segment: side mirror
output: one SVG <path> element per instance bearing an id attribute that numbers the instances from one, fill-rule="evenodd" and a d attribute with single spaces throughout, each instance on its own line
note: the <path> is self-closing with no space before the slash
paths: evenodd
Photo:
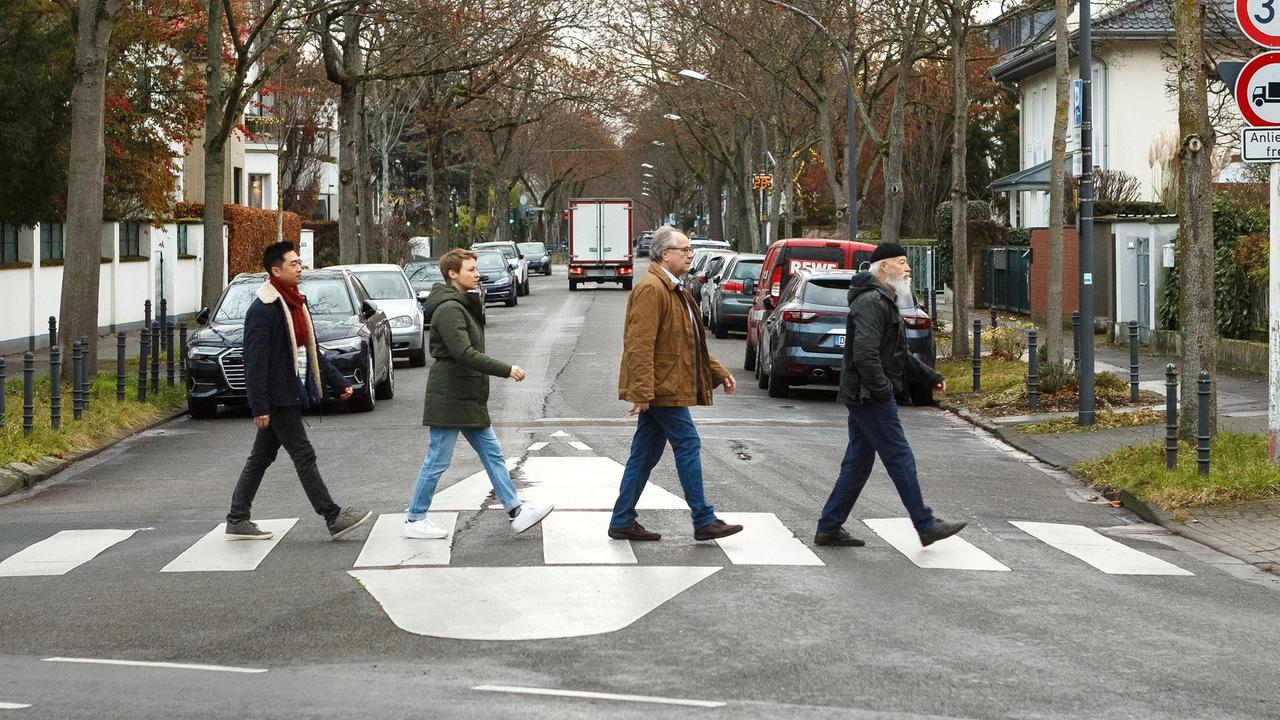
<path id="1" fill-rule="evenodd" d="M 429 295 L 429 291 L 425 290 L 418 290 L 416 296 L 418 301 L 423 303 L 427 301 Z"/>
<path id="2" fill-rule="evenodd" d="M 369 319 L 378 313 L 377 307 L 369 300 L 363 300 L 361 304 L 361 314 L 364 319 Z"/>
<path id="3" fill-rule="evenodd" d="M 749 295 L 754 295 L 756 288 L 756 280 L 749 278 L 744 281 L 743 286 L 743 293 Z"/>
<path id="4" fill-rule="evenodd" d="M 210 319 L 211 312 L 209 307 L 207 307 L 200 310 L 195 319 L 195 322 L 200 325 L 207 325 Z"/>

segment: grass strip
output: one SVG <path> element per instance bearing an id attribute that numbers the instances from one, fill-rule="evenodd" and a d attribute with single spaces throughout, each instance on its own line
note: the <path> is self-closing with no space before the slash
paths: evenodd
<path id="1" fill-rule="evenodd" d="M 1027 366 L 1025 362 L 1018 360 L 995 359 L 984 357 L 981 364 L 981 384 L 983 392 L 995 392 L 1019 386 L 1026 387 Z M 965 393 L 973 393 L 973 368 L 971 358 L 957 360 L 939 360 L 934 368 L 946 378 L 948 392 Z"/>
<path id="2" fill-rule="evenodd" d="M 1095 423 L 1090 426 L 1079 425 L 1077 416 L 1057 418 L 1031 424 L 1015 426 L 1019 433 L 1031 435 L 1104 430 L 1162 424 L 1166 420 L 1163 412 L 1148 408 L 1144 408 L 1133 412 L 1120 413 L 1114 412 L 1099 412 L 1095 414 Z"/>

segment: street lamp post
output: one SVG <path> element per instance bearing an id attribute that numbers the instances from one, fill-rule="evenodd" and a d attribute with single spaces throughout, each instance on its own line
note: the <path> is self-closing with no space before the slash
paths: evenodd
<path id="1" fill-rule="evenodd" d="M 856 240 L 857 226 L 856 175 L 856 161 L 854 154 L 856 144 L 855 137 L 856 97 L 854 92 L 853 77 L 847 51 L 821 22 L 810 14 L 801 9 L 781 0 L 761 0 L 766 3 L 784 8 L 804 18 L 821 32 L 838 54 L 846 77 L 847 125 L 846 131 L 847 203 L 849 218 L 849 240 Z"/>
<path id="2" fill-rule="evenodd" d="M 1080 32 L 1078 38 L 1079 69 L 1082 82 L 1081 105 L 1081 137 L 1080 150 L 1082 158 L 1078 211 L 1079 233 L 1078 261 L 1080 274 L 1079 310 L 1081 319 L 1079 358 L 1077 369 L 1079 395 L 1077 423 L 1081 425 L 1093 425 L 1095 421 L 1095 399 L 1093 311 L 1093 219 L 1094 193 L 1092 147 L 1092 66 L 1091 11 L 1089 0 L 1081 0 L 1079 7 Z"/>

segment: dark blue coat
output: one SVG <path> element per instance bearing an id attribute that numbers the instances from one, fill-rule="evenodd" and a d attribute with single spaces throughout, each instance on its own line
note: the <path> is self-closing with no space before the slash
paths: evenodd
<path id="1" fill-rule="evenodd" d="M 244 361 L 248 402 L 253 416 L 270 415 L 270 407 L 310 406 L 323 400 L 322 387 L 326 384 L 340 395 L 350 385 L 340 371 L 317 350 L 314 328 L 308 311 L 304 310 L 308 329 L 307 351 L 310 366 L 304 390 L 295 370 L 295 354 L 296 342 L 290 313 L 278 291 L 268 281 L 259 288 L 256 298 L 246 312 L 244 332 Z"/>

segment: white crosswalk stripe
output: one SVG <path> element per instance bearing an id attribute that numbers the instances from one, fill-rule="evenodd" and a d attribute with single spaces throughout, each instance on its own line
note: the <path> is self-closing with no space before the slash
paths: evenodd
<path id="1" fill-rule="evenodd" d="M 610 539 L 607 534 L 611 512 L 557 511 L 546 517 L 542 523 L 544 562 L 549 565 L 560 564 L 584 564 L 601 565 L 638 563 L 629 541 Z"/>
<path id="2" fill-rule="evenodd" d="M 1194 575 L 1192 573 L 1165 561 L 1132 548 L 1083 526 L 1064 524 L 1022 521 L 1011 521 L 1011 524 L 1043 542 L 1077 558 L 1107 574 L 1134 575 Z"/>
<path id="3" fill-rule="evenodd" d="M 862 521 L 873 531 L 919 567 L 927 569 L 971 570 L 986 571 L 1009 571 L 1010 569 L 961 537 L 955 536 L 934 543 L 928 547 L 922 547 L 914 527 L 909 518 L 887 518 L 883 519 L 869 519 Z"/>
<path id="4" fill-rule="evenodd" d="M 428 517 L 432 523 L 449 531 L 448 537 L 443 539 L 411 539 L 403 536 L 402 528 L 405 518 L 404 513 L 382 515 L 378 518 L 365 543 L 354 565 L 355 568 L 433 565 L 448 565 L 451 560 L 451 551 L 458 512 L 429 512 Z"/>
<path id="5" fill-rule="evenodd" d="M 84 529 L 61 531 L 20 551 L 0 562 L 0 577 L 31 576 L 51 576 L 62 575 L 91 560 L 110 547 L 131 537 L 138 529 Z"/>
<path id="6" fill-rule="evenodd" d="M 273 537 L 267 540 L 230 540 L 224 536 L 226 524 L 222 523 L 204 536 L 164 567 L 160 572 L 200 572 L 253 571 L 281 541 L 285 535 L 297 522 L 298 518 L 259 520 L 255 521 L 260 529 L 273 533 Z"/>
<path id="7" fill-rule="evenodd" d="M 772 513 L 719 513 L 718 517 L 728 523 L 743 525 L 743 530 L 737 534 L 715 541 L 732 563 L 739 565 L 772 565 L 823 566 L 823 562 Z"/>

